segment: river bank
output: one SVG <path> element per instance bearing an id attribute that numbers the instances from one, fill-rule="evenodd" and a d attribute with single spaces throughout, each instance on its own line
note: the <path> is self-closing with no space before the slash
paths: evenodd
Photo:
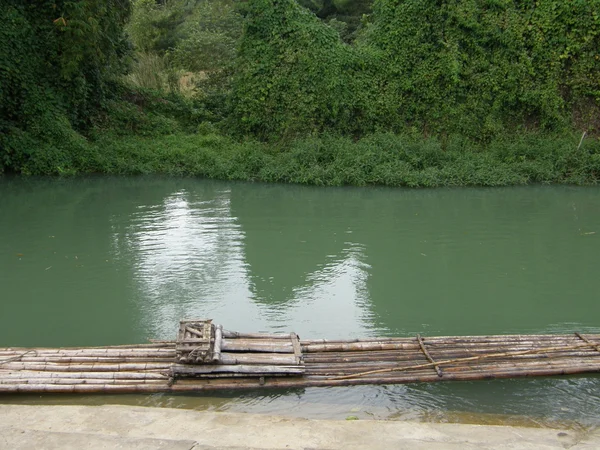
<path id="1" fill-rule="evenodd" d="M 0 449 L 110 449 L 114 448 L 183 450 L 192 449 L 387 449 L 507 449 L 521 450 L 566 449 L 588 450 L 600 447 L 600 431 L 596 429 L 581 431 L 539 428 L 387 421 L 310 420 L 285 417 L 244 414 L 202 412 L 176 409 L 121 406 L 44 406 L 0 405 Z"/>
<path id="2" fill-rule="evenodd" d="M 50 145 L 17 168 L 17 173 L 28 175 L 54 175 L 67 176 L 91 174 L 122 175 L 149 174 L 208 178 L 212 179 L 333 186 L 443 187 L 460 186 L 508 186 L 534 184 L 565 184 L 584 185 L 597 184 L 600 177 L 600 140 L 593 138 L 582 139 L 581 135 L 556 135 L 528 133 L 500 137 L 484 144 L 458 136 L 441 138 L 407 134 L 377 133 L 355 140 L 349 137 L 325 135 L 304 138 L 276 144 L 249 140 L 239 141 L 218 133 L 190 133 L 156 134 L 144 136 L 106 132 L 90 140 L 80 140 L 73 150 Z"/>

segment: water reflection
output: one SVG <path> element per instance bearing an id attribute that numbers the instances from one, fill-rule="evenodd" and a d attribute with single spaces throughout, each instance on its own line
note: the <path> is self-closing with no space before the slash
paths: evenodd
<path id="1" fill-rule="evenodd" d="M 149 337 L 172 338 L 176 330 L 176 325 L 181 318 L 211 318 L 232 317 L 226 322 L 229 327 L 247 326 L 248 321 L 260 328 L 266 328 L 266 323 L 258 309 L 247 300 L 250 296 L 243 253 L 243 233 L 230 212 L 230 190 L 217 188 L 197 191 L 180 190 L 167 195 L 160 204 L 142 204 L 131 214 L 127 231 L 113 235 L 118 247 L 124 245 L 132 261 L 133 277 L 138 287 L 136 299 L 141 325 Z"/>
<path id="2" fill-rule="evenodd" d="M 318 264 L 316 270 L 305 275 L 302 285 L 291 287 L 291 293 L 285 305 L 278 303 L 264 309 L 265 315 L 271 323 L 277 323 L 282 330 L 295 329 L 301 336 L 316 337 L 315 329 L 319 331 L 321 337 L 333 337 L 364 336 L 369 328 L 370 321 L 368 304 L 369 298 L 367 287 L 370 266 L 365 263 L 364 247 L 347 241 L 339 255 L 326 255 L 324 263 Z"/>
<path id="3" fill-rule="evenodd" d="M 231 328 L 246 330 L 295 330 L 303 336 L 340 337 L 364 335 L 534 333 L 598 329 L 592 315 L 573 308 L 564 298 L 576 297 L 589 308 L 599 310 L 592 294 L 600 289 L 600 282 L 594 271 L 596 239 L 579 231 L 596 228 L 595 192 L 560 189 L 428 191 L 338 189 L 322 190 L 292 186 L 197 184 L 187 180 L 186 185 L 150 202 L 138 203 L 126 219 L 128 225 L 113 232 L 115 252 L 129 268 L 137 286 L 134 295 L 139 313 L 140 330 L 153 337 L 172 337 L 179 317 L 212 317 Z"/>
<path id="4" fill-rule="evenodd" d="M 240 217 L 234 215 L 231 206 L 231 189 L 210 190 L 179 190 L 168 195 L 159 203 L 138 204 L 128 219 L 128 226 L 113 233 L 114 250 L 124 261 L 131 260 L 132 277 L 137 285 L 135 299 L 139 313 L 140 328 L 150 337 L 171 338 L 181 317 L 209 317 L 218 320 L 231 329 L 244 330 L 289 331 L 293 329 L 302 335 L 346 337 L 350 335 L 364 335 L 369 326 L 369 298 L 367 284 L 370 266 L 366 262 L 365 246 L 346 240 L 351 234 L 332 230 L 334 239 L 328 234 L 303 230 L 302 225 L 270 222 L 272 228 L 261 223 L 261 232 L 249 239 L 246 234 L 254 232 L 241 224 Z M 247 248 L 255 242 L 255 237 L 263 241 L 257 258 L 247 262 Z"/>
<path id="5" fill-rule="evenodd" d="M 327 264 L 330 259 L 342 258 L 348 241 L 361 248 L 361 258 L 369 267 L 352 275 L 366 282 L 362 306 L 367 321 L 345 332 L 366 331 L 369 335 L 440 334 L 474 334 L 572 331 L 574 323 L 577 329 L 597 329 L 592 316 L 574 308 L 563 299 L 577 297 L 579 302 L 599 313 L 600 307 L 593 297 L 600 289 L 600 279 L 595 276 L 595 249 L 600 245 L 593 235 L 582 235 L 580 230 L 599 228 L 597 190 L 574 190 L 570 188 L 478 189 L 420 191 L 382 189 L 320 189 L 292 186 L 262 186 L 232 190 L 232 210 L 245 232 L 245 250 L 252 290 L 257 301 L 274 308 L 287 308 L 295 301 L 299 285 L 305 290 L 315 289 L 311 274 Z M 317 325 L 311 330 L 320 335 L 329 331 Z M 575 201 L 580 214 L 574 215 L 572 205 Z M 355 304 L 355 297 L 349 296 L 348 305 Z"/>

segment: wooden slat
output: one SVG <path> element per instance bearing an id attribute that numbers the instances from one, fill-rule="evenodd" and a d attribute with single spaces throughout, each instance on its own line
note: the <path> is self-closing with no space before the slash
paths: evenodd
<path id="1" fill-rule="evenodd" d="M 189 345 L 197 343 L 208 343 L 207 340 L 208 339 L 200 338 L 186 338 L 185 340 L 177 342 L 176 346 L 185 345 Z"/>
<path id="2" fill-rule="evenodd" d="M 227 353 L 223 352 L 221 355 L 221 362 L 224 364 L 231 364 L 229 365 L 240 364 L 283 365 L 292 365 L 296 364 L 296 357 L 292 354 L 281 354 L 273 353 L 269 354 L 253 353 Z"/>
<path id="3" fill-rule="evenodd" d="M 292 332 L 290 336 L 291 338 L 294 353 L 296 360 L 296 364 L 300 364 L 303 362 L 302 351 L 298 335 L 296 333 Z"/>
<path id="4" fill-rule="evenodd" d="M 290 366 L 258 365 L 247 365 L 239 364 L 237 365 L 198 365 L 194 366 L 184 365 L 179 365 L 173 366 L 172 370 L 175 375 L 213 374 L 222 373 L 239 373 L 265 375 L 288 374 L 303 374 L 306 370 L 301 366 L 294 365 Z"/>
<path id="5" fill-rule="evenodd" d="M 281 340 L 277 340 L 264 342 L 252 342 L 249 340 L 241 342 L 237 339 L 224 339 L 222 345 L 222 351 L 233 352 L 253 352 L 276 353 L 293 353 L 294 350 L 291 342 L 281 342 Z"/>
<path id="6" fill-rule="evenodd" d="M 258 333 L 243 333 L 227 330 L 223 330 L 223 336 L 226 338 L 234 338 L 265 339 L 289 339 L 289 334 L 280 334 Z"/>

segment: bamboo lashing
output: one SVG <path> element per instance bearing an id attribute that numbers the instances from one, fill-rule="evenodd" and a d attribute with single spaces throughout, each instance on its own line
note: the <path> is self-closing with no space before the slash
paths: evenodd
<path id="1" fill-rule="evenodd" d="M 443 373 L 441 369 L 431 356 L 429 352 L 426 348 L 420 335 L 418 333 L 416 337 L 422 351 L 428 360 L 432 363 L 435 370 L 438 376 L 441 378 L 443 377 Z"/>
<path id="2" fill-rule="evenodd" d="M 586 337 L 581 334 L 577 332 L 576 331 L 575 335 L 582 340 L 587 343 L 594 347 L 599 353 L 600 351 L 600 344 L 593 342 Z"/>
<path id="3" fill-rule="evenodd" d="M 36 351 L 32 349 L 33 350 L 29 350 L 19 355 L 11 357 L 7 359 L 3 360 L 0 361 L 0 365 L 5 363 L 9 363 L 15 361 L 21 360 L 23 357 L 29 353 L 33 352 L 37 352 Z"/>

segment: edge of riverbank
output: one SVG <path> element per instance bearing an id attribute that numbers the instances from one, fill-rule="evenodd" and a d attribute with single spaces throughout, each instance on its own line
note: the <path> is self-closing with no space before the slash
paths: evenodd
<path id="1" fill-rule="evenodd" d="M 588 450 L 600 448 L 600 429 L 581 431 L 541 428 L 456 424 L 424 423 L 372 420 L 317 420 L 235 413 L 201 412 L 190 410 L 109 405 L 101 406 L 48 406 L 0 405 L 0 449 L 150 449 L 176 450 L 227 449 L 365 449 L 493 449 L 536 450 L 565 449 Z"/>
<path id="2" fill-rule="evenodd" d="M 189 134 L 179 133 L 147 137 L 106 133 L 84 143 L 78 151 L 62 154 L 60 149 L 50 148 L 34 156 L 20 167 L 10 170 L 26 175 L 54 175 L 69 176 L 91 174 L 120 175 L 135 175 L 146 174 L 201 177 L 210 179 L 300 184 L 322 186 L 372 186 L 405 187 L 511 186 L 543 183 L 550 184 L 595 185 L 600 182 L 600 139 L 590 138 L 582 140 L 581 136 L 529 133 L 500 137 L 485 144 L 474 142 L 459 136 L 441 138 L 387 133 L 376 133 L 357 140 L 341 136 L 325 135 L 302 138 L 279 144 L 270 144 L 252 140 L 238 141 L 221 134 Z"/>

